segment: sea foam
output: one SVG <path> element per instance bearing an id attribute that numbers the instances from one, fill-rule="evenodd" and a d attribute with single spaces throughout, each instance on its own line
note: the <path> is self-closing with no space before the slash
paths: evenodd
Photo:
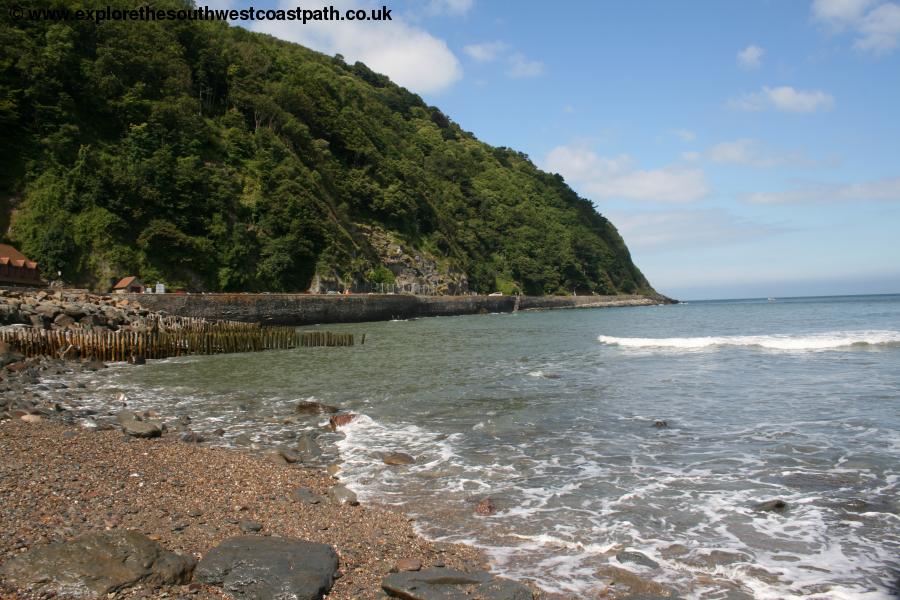
<path id="1" fill-rule="evenodd" d="M 879 331 L 843 331 L 796 335 L 777 334 L 773 335 L 741 336 L 720 336 L 653 338 L 619 337 L 601 335 L 597 338 L 603 344 L 620 346 L 626 348 L 649 349 L 672 349 L 699 350 L 730 346 L 737 347 L 755 347 L 774 350 L 795 351 L 812 351 L 831 350 L 856 346 L 877 346 L 900 345 L 900 331 L 883 330 Z"/>

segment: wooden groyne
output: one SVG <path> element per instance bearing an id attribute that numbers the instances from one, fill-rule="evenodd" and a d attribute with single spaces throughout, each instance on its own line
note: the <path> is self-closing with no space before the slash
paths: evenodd
<path id="1" fill-rule="evenodd" d="M 125 361 L 137 357 L 156 359 L 190 355 L 205 355 L 320 346 L 337 347 L 353 346 L 355 342 L 354 334 L 323 331 L 298 331 L 290 327 L 263 327 L 255 324 L 227 322 L 211 323 L 199 319 L 176 317 L 160 318 L 157 326 L 146 332 L 124 331 L 48 330 L 28 328 L 10 328 L 0 331 L 0 339 L 16 349 L 26 357 L 47 356 L 62 358 L 90 358 L 105 361 Z"/>

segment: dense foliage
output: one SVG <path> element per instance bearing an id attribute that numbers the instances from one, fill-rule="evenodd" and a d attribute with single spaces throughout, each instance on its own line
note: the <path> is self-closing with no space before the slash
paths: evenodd
<path id="1" fill-rule="evenodd" d="M 652 292 L 613 226 L 556 176 L 539 171 L 522 153 L 481 143 L 435 108 L 360 63 L 351 65 L 295 45 L 218 22 L 0 22 L 0 190 L 4 219 L 13 216 L 7 237 L 51 274 L 61 269 L 66 280 L 103 288 L 113 276 L 138 273 L 148 280 L 207 290 L 303 290 L 315 274 L 384 281 L 391 278 L 358 226 L 371 223 L 393 232 L 409 246 L 430 252 L 466 274 L 474 290 L 519 289 L 531 293 L 589 292 L 610 293 Z M 103 0 L 103 5 L 138 5 L 124 0 Z M 163 0 L 153 6 L 179 5 L 180 0 Z M 56 6 L 92 6 L 72 0 Z"/>

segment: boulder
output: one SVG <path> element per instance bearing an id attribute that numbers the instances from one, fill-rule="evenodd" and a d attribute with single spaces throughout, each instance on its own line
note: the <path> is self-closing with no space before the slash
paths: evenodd
<path id="1" fill-rule="evenodd" d="M 329 414 L 337 413 L 339 409 L 336 407 L 313 401 L 300 401 L 296 407 L 296 411 L 301 414 L 306 415 Z"/>
<path id="2" fill-rule="evenodd" d="M 102 361 L 98 359 L 93 358 L 84 363 L 83 368 L 88 371 L 96 371 L 107 368 L 107 365 Z"/>
<path id="3" fill-rule="evenodd" d="M 133 354 L 128 357 L 127 362 L 134 365 L 142 365 L 146 364 L 146 360 L 144 356 L 139 354 Z"/>
<path id="4" fill-rule="evenodd" d="M 59 307 L 55 304 L 47 302 L 42 302 L 35 307 L 35 313 L 38 315 L 43 316 L 51 320 L 55 318 L 61 312 Z"/>
<path id="5" fill-rule="evenodd" d="M 48 329 L 51 322 L 51 318 L 44 315 L 34 314 L 29 316 L 29 320 L 32 326 L 37 329 Z"/>
<path id="6" fill-rule="evenodd" d="M 8 561 L 0 567 L 0 575 L 17 587 L 38 590 L 43 594 L 82 597 L 106 596 L 140 584 L 151 586 L 187 584 L 196 565 L 193 558 L 170 552 L 157 543 L 136 531 L 111 531 L 87 534 L 69 541 L 35 548 Z"/>
<path id="7" fill-rule="evenodd" d="M 24 358 L 22 354 L 17 351 L 11 345 L 6 342 L 0 341 L 0 367 L 13 363 L 19 362 Z"/>
<path id="8" fill-rule="evenodd" d="M 317 442 L 314 435 L 310 433 L 302 433 L 298 439 L 296 447 L 297 451 L 300 455 L 300 459 L 307 462 L 317 458 L 322 454 L 322 449 Z"/>
<path id="9" fill-rule="evenodd" d="M 407 465 L 415 463 L 415 458 L 408 454 L 401 452 L 395 452 L 384 455 L 382 459 L 385 464 L 394 466 L 403 465 Z"/>
<path id="10" fill-rule="evenodd" d="M 131 411 L 122 411 L 117 414 L 117 420 L 121 426 L 124 433 L 132 437 L 145 438 L 149 438 L 160 437 L 162 433 L 162 427 L 158 422 L 154 421 L 143 420 L 139 415 Z"/>
<path id="11" fill-rule="evenodd" d="M 332 430 L 336 430 L 340 427 L 346 426 L 355 419 L 357 415 L 354 413 L 340 413 L 332 416 L 329 421 L 329 425 Z"/>
<path id="12" fill-rule="evenodd" d="M 756 511 L 767 512 L 773 512 L 783 514 L 788 511 L 789 505 L 786 501 L 780 499 L 774 499 L 759 503 L 755 507 Z"/>
<path id="13" fill-rule="evenodd" d="M 61 313 L 54 318 L 53 323 L 56 327 L 61 328 L 66 328 L 71 326 L 77 321 L 72 317 L 63 313 Z"/>
<path id="14" fill-rule="evenodd" d="M 492 577 L 488 572 L 480 571 L 467 573 L 451 569 L 439 568 L 430 568 L 419 572 L 409 571 L 390 574 L 382 580 L 382 588 L 390 597 L 401 598 L 408 600 L 467 600 L 473 598 L 485 600 L 533 600 L 533 593 L 525 586 L 511 581 Z"/>
<path id="15" fill-rule="evenodd" d="M 272 599 L 317 600 L 331 589 L 338 566 L 338 557 L 331 546 L 292 538 L 281 538 L 257 536 L 242 536 L 227 539 L 207 553 L 197 567 L 195 577 L 197 582 L 220 587 L 229 595 L 239 600 L 268 600 Z"/>
<path id="16" fill-rule="evenodd" d="M 180 440 L 186 443 L 192 443 L 197 444 L 202 443 L 206 440 L 202 435 L 196 432 L 191 431 L 187 431 L 181 435 Z"/>
<path id="17" fill-rule="evenodd" d="M 63 315 L 64 314 L 74 320 L 82 319 L 87 313 L 86 308 L 82 305 L 72 303 L 68 303 L 62 306 Z"/>

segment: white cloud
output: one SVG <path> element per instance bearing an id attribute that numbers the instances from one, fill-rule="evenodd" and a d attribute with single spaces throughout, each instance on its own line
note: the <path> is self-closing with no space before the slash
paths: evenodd
<path id="1" fill-rule="evenodd" d="M 900 178 L 890 178 L 873 181 L 849 184 L 814 184 L 804 187 L 781 192 L 764 192 L 752 194 L 746 197 L 746 201 L 753 204 L 783 204 L 882 201 L 900 201 Z"/>
<path id="2" fill-rule="evenodd" d="M 587 195 L 595 200 L 618 198 L 624 199 L 673 203 L 691 202 L 705 197 L 711 191 L 704 173 L 701 169 L 670 166 L 653 170 L 636 169 L 632 159 L 626 155 L 610 158 L 601 157 L 589 150 L 570 146 L 558 146 L 549 153 L 545 162 L 547 170 L 558 173 L 571 183 L 575 184 Z"/>
<path id="3" fill-rule="evenodd" d="M 509 46 L 505 43 L 500 41 L 487 42 L 468 45 L 463 48 L 463 52 L 478 62 L 489 62 L 497 59 L 501 54 L 507 50 Z"/>
<path id="4" fill-rule="evenodd" d="M 814 18 L 831 26 L 837 28 L 843 28 L 848 26 L 859 20 L 864 14 L 866 10 L 873 2 L 873 0 L 814 0 L 811 7 Z"/>
<path id="5" fill-rule="evenodd" d="M 706 153 L 709 159 L 715 163 L 748 166 L 758 168 L 769 168 L 787 166 L 805 166 L 809 167 L 820 166 L 821 162 L 810 159 L 801 153 L 775 153 L 767 149 L 757 140 L 746 138 L 723 142 L 711 147 Z"/>
<path id="6" fill-rule="evenodd" d="M 509 66 L 508 75 L 513 78 L 524 78 L 540 76 L 544 71 L 544 65 L 542 62 L 529 59 L 520 53 L 515 53 L 509 57 Z"/>
<path id="7" fill-rule="evenodd" d="M 872 52 L 876 54 L 885 54 L 895 49 L 900 43 L 900 5 L 892 3 L 886 3 L 877 7 L 865 15 L 858 26 L 859 36 L 854 45 L 858 49 Z"/>
<path id="8" fill-rule="evenodd" d="M 629 247 L 634 251 L 662 251 L 714 244 L 733 243 L 770 235 L 780 229 L 769 225 L 756 223 L 734 215 L 722 209 L 683 209 L 670 211 L 613 211 L 606 214 L 619 230 Z"/>
<path id="9" fill-rule="evenodd" d="M 737 61 L 739 66 L 746 69 L 755 69 L 760 67 L 762 63 L 761 61 L 764 51 L 761 47 L 754 45 L 750 45 L 737 53 Z"/>
<path id="10" fill-rule="evenodd" d="M 878 54 L 886 54 L 897 48 L 900 43 L 900 4 L 893 2 L 878 2 L 874 0 L 813 0 L 812 13 L 815 20 L 824 24 L 835 33 L 850 31 L 857 35 L 853 46 L 859 50 Z"/>
<path id="11" fill-rule="evenodd" d="M 771 108 L 785 112 L 806 113 L 812 113 L 821 110 L 830 110 L 834 105 L 834 99 L 831 95 L 819 90 L 812 90 L 806 91 L 796 89 L 790 86 L 772 87 L 764 86 L 761 91 L 750 93 L 729 101 L 729 106 L 736 109 L 751 111 L 759 111 Z"/>
<path id="12" fill-rule="evenodd" d="M 431 0 L 428 4 L 427 11 L 429 14 L 436 15 L 442 14 L 463 15 L 469 12 L 474 5 L 474 0 Z"/>
<path id="13" fill-rule="evenodd" d="M 684 129 L 676 129 L 671 131 L 671 133 L 685 142 L 690 142 L 696 139 L 696 133 L 690 130 Z"/>
<path id="14" fill-rule="evenodd" d="M 345 21 L 313 22 L 300 26 L 290 22 L 255 21 L 254 30 L 271 34 L 282 39 L 296 42 L 327 54 L 343 54 L 349 62 L 361 61 L 375 71 L 385 74 L 395 82 L 417 93 L 433 93 L 446 89 L 462 77 L 462 69 L 458 60 L 444 41 L 396 17 L 391 21 L 366 22 L 358 21 Z M 344 11 L 348 7 L 368 9 L 375 5 L 363 0 L 319 0 L 303 4 L 305 9 L 321 8 L 327 4 Z M 296 3 L 291 0 L 281 0 L 281 8 L 294 8 Z"/>

